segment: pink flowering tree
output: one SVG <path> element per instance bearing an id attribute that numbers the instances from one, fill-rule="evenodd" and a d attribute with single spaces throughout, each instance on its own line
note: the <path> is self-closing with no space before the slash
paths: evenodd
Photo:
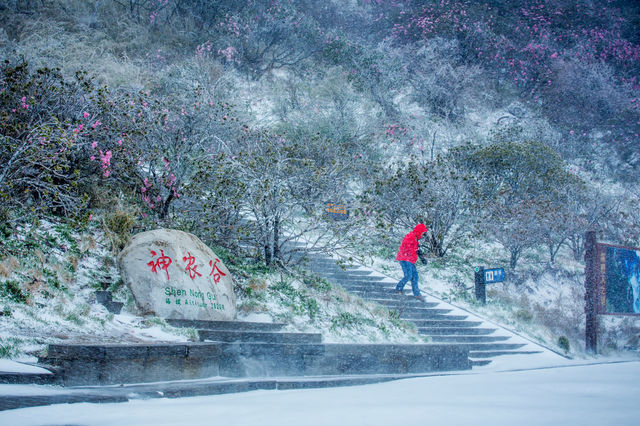
<path id="1" fill-rule="evenodd" d="M 5 62 L 0 68 L 0 137 L 2 141 L 0 148 L 0 193 L 4 206 L 27 206 L 34 210 L 70 215 L 80 213 L 88 202 L 87 188 L 83 181 L 92 161 L 85 154 L 91 143 L 91 137 L 100 138 L 97 131 L 91 136 L 91 116 L 86 112 L 90 106 L 90 97 L 97 93 L 93 82 L 83 73 L 77 73 L 75 79 L 67 80 L 56 70 L 42 68 L 32 73 L 25 61 L 16 65 Z M 106 166 L 103 171 L 107 176 L 111 159 L 111 152 L 102 152 L 99 161 Z"/>
<path id="2" fill-rule="evenodd" d="M 215 50 L 222 60 L 240 70 L 252 79 L 257 80 L 271 71 L 283 68 L 297 68 L 307 59 L 319 52 L 322 31 L 315 21 L 298 9 L 296 2 L 289 0 L 275 0 L 271 1 L 249 0 L 243 8 L 227 14 L 218 25 Z"/>
<path id="3" fill-rule="evenodd" d="M 345 183 L 341 180 L 343 164 L 323 163 L 322 158 L 315 158 L 309 155 L 309 146 L 300 145 L 293 139 L 263 131 L 245 128 L 242 135 L 234 144 L 226 147 L 225 161 L 237 183 L 242 189 L 241 208 L 248 223 L 247 238 L 261 260 L 268 266 L 285 264 L 292 260 L 299 260 L 303 253 L 312 250 L 321 250 L 327 247 L 337 248 L 350 237 L 349 228 L 357 223 L 357 218 L 353 217 L 347 222 L 336 222 L 328 227 L 324 202 L 343 202 L 346 191 Z M 295 247 L 288 243 L 303 238 L 308 241 L 308 248 Z"/>
<path id="4" fill-rule="evenodd" d="M 129 107 L 125 118 L 131 131 L 119 134 L 120 138 L 115 142 L 117 146 L 123 145 L 125 154 L 116 173 L 124 180 L 134 185 L 134 190 L 142 204 L 145 214 L 162 221 L 173 220 L 170 209 L 173 204 L 185 198 L 192 198 L 204 193 L 206 188 L 199 185 L 199 178 L 204 175 L 210 167 L 214 167 L 219 150 L 220 141 L 228 135 L 227 129 L 232 126 L 235 121 L 228 106 L 202 98 L 198 92 L 194 92 L 188 101 L 172 100 L 168 98 L 154 98 L 143 93 L 128 97 L 126 102 Z M 95 159 L 101 167 L 105 167 L 113 154 L 109 154 L 108 147 L 101 149 L 97 145 Z M 123 116 L 116 116 L 113 120 L 122 120 Z"/>
<path id="5" fill-rule="evenodd" d="M 639 140 L 640 118 L 638 107 L 640 60 L 640 44 L 637 39 L 633 16 L 637 16 L 637 10 L 628 2 L 611 0 L 598 4 L 586 1 L 536 0 L 501 2 L 458 0 L 436 0 L 427 2 L 405 1 L 397 14 L 388 13 L 385 17 L 393 22 L 392 37 L 398 45 L 420 47 L 421 43 L 444 38 L 455 39 L 460 47 L 460 65 L 481 65 L 483 73 L 505 88 L 517 88 L 519 97 L 535 110 L 540 110 L 563 132 L 566 151 L 580 156 L 589 155 L 587 142 L 595 138 L 607 145 L 620 156 L 620 164 L 630 164 L 637 169 L 640 165 L 633 151 Z M 385 10 L 391 2 L 369 2 L 369 7 Z"/>

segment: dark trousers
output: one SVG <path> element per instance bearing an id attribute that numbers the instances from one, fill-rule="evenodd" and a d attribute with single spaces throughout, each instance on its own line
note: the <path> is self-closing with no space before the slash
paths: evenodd
<path id="1" fill-rule="evenodd" d="M 398 283 L 396 287 L 396 290 L 402 291 L 405 285 L 409 281 L 411 281 L 412 290 L 415 297 L 421 295 L 420 291 L 418 287 L 418 282 L 419 278 L 418 273 L 416 266 L 412 263 L 407 261 L 400 261 L 400 265 L 401 265 L 404 276 Z"/>

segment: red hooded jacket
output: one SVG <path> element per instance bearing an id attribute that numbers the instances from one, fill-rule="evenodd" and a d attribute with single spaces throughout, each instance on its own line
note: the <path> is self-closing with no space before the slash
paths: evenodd
<path id="1" fill-rule="evenodd" d="M 420 223 L 410 232 L 404 237 L 401 244 L 397 255 L 395 260 L 402 261 L 408 261 L 411 263 L 415 264 L 417 260 L 417 251 L 419 247 L 418 241 L 421 237 L 427 230 L 427 228 L 424 224 Z"/>

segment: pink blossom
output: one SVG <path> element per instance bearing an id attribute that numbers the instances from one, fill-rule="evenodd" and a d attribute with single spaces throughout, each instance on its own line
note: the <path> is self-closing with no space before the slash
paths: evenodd
<path id="1" fill-rule="evenodd" d="M 103 169 L 107 169 L 110 164 L 110 160 L 112 156 L 112 154 L 110 150 L 103 154 L 101 150 L 99 151 L 100 157 L 100 159 L 102 163 L 102 167 Z"/>
<path id="2" fill-rule="evenodd" d="M 98 143 L 97 141 L 93 141 L 91 145 L 91 147 L 95 149 L 97 147 Z"/>
<path id="3" fill-rule="evenodd" d="M 88 112 L 84 112 L 83 115 L 84 118 L 88 118 L 89 117 L 89 113 Z"/>
<path id="4" fill-rule="evenodd" d="M 225 57 L 228 62 L 232 62 L 233 57 L 237 52 L 237 50 L 232 46 L 230 46 L 225 49 L 218 50 L 218 54 L 219 54 Z"/>

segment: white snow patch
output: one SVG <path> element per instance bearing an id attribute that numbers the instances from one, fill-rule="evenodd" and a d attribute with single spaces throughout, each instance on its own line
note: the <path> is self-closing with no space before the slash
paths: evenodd
<path id="1" fill-rule="evenodd" d="M 134 400 L 126 403 L 108 404 L 67 404 L 11 410 L 0 412 L 0 423 L 18 426 L 43 424 L 43 419 L 54 419 L 58 424 L 109 425 L 208 425 L 222 420 L 226 426 L 245 425 L 279 426 L 352 425 L 385 426 L 399 424 L 406 426 L 431 424 L 452 426 L 467 425 L 564 425 L 599 426 L 604 425 L 635 426 L 640 412 L 637 402 L 637 385 L 640 380 L 640 362 L 626 362 L 516 371 L 457 374 L 410 379 L 372 385 L 335 388 L 276 391 L 263 390 L 243 393 L 171 399 Z"/>

